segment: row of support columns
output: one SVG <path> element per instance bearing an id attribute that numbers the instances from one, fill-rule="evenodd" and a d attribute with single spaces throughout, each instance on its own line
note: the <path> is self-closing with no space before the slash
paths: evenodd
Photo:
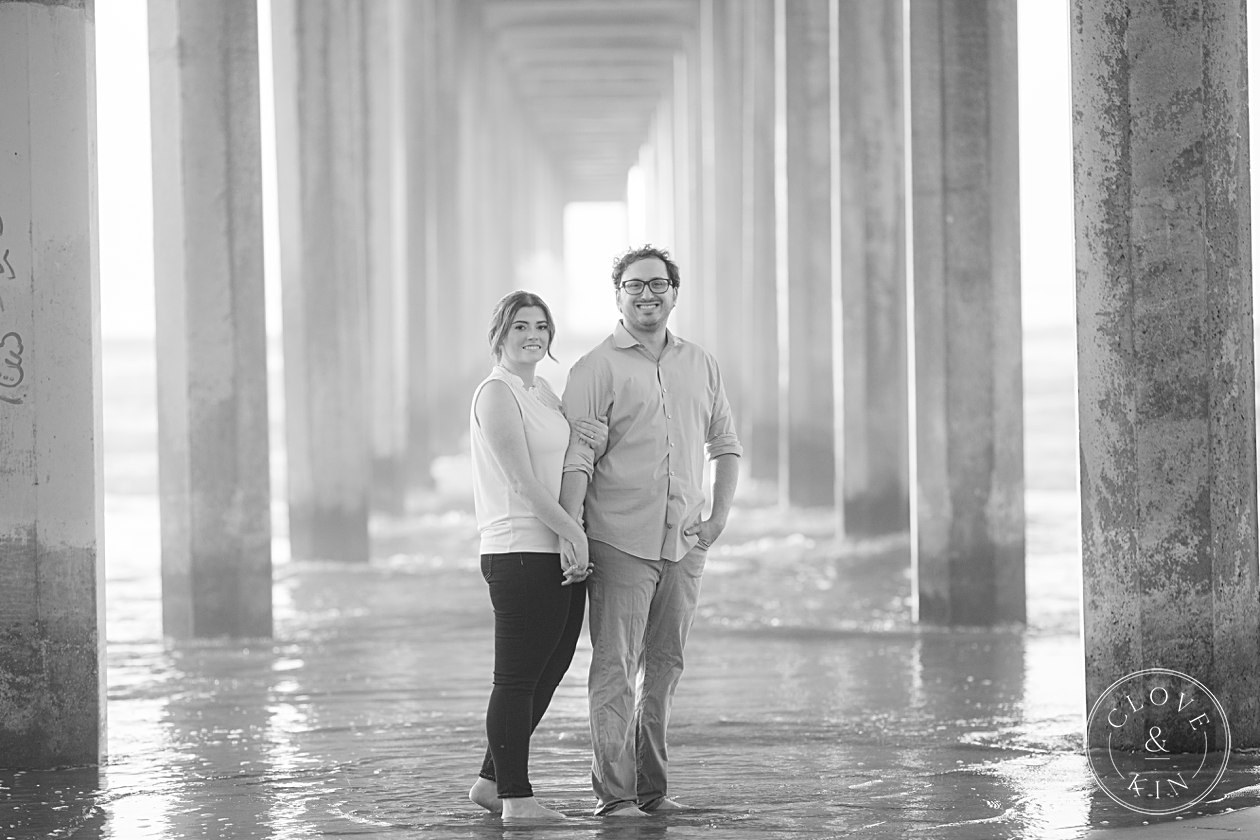
<path id="1" fill-rule="evenodd" d="M 680 223 L 662 237 L 693 257 L 690 273 L 715 292 L 716 316 L 689 324 L 723 359 L 741 421 L 751 475 L 777 481 L 781 498 L 792 505 L 835 505 L 842 535 L 912 530 L 916 617 L 946 625 L 1025 621 L 1022 379 L 1015 3 L 926 0 L 887 2 L 765 2 L 701 4 L 702 138 L 699 197 L 698 235 Z M 1220 688 L 1247 739 L 1260 734 L 1255 687 L 1260 631 L 1257 597 L 1255 436 L 1246 101 L 1246 28 L 1240 0 L 1185 4 L 1073 1 L 1073 47 L 1084 610 L 1089 699 L 1124 673 L 1155 665 L 1185 670 Z M 647 205 L 689 210 L 676 185 L 691 161 L 675 129 L 649 137 L 640 165 L 672 168 L 673 178 L 649 170 L 643 182 L 664 187 Z M 721 144 L 734 107 L 744 131 L 738 156 Z M 729 25 L 742 28 L 740 73 L 728 72 Z M 733 105 L 723 83 L 742 86 Z M 730 205 L 741 207 L 741 224 L 730 222 Z M 735 323 L 739 347 L 726 343 Z"/>
<path id="2" fill-rule="evenodd" d="M 286 373 L 285 389 L 290 543 L 294 556 L 361 561 L 369 558 L 368 522 L 371 511 L 404 512 L 407 488 L 430 486 L 433 457 L 458 449 L 467 397 L 489 363 L 483 348 L 486 319 L 495 299 L 525 285 L 543 293 L 559 278 L 538 276 L 538 266 L 559 266 L 562 192 L 507 89 L 507 69 L 496 62 L 480 24 L 480 4 L 447 0 L 369 4 L 348 0 L 315 3 L 275 0 L 271 11 L 275 58 Z"/>
<path id="3" fill-rule="evenodd" d="M 673 92 L 661 105 L 640 159 L 648 192 L 648 237 L 670 243 L 686 260 L 699 314 L 691 318 L 682 306 L 679 318 L 727 361 L 729 394 L 738 407 L 752 476 L 777 481 L 785 503 L 808 506 L 837 505 L 841 532 L 882 533 L 907 529 L 909 509 L 902 98 L 901 5 L 833 1 L 717 3 L 699 3 L 699 37 L 691 55 L 680 60 Z M 693 108 L 678 105 L 699 96 Z"/>
<path id="4" fill-rule="evenodd" d="M 867 3 L 863 0 L 702 1 L 697 42 L 679 61 L 642 153 L 654 239 L 674 246 L 697 293 L 691 327 L 726 360 L 754 475 L 775 479 L 792 505 L 835 505 L 843 533 L 911 530 L 919 619 L 975 625 L 1023 619 L 1023 503 L 1014 0 Z M 1122 673 L 1156 665 L 1184 670 L 1218 690 L 1240 744 L 1259 742 L 1256 466 L 1243 0 L 1211 0 L 1176 10 L 1145 0 L 1074 1 L 1073 28 L 1084 631 L 1088 702 Z M 398 494 L 424 481 L 432 456 L 455 449 L 470 391 L 486 362 L 460 344 L 480 340 L 490 304 L 517 285 L 549 293 L 547 272 L 528 273 L 558 251 L 563 189 L 520 118 L 473 3 L 273 0 L 285 343 L 285 418 L 290 540 L 295 556 L 365 561 L 371 509 L 405 510 Z M 0 1 L 0 134 L 5 192 L 0 208 L 0 440 L 7 471 L 0 487 L 0 654 L 0 752 L 19 766 L 93 761 L 103 736 L 100 411 L 91 4 Z M 265 347 L 262 329 L 256 21 L 185 0 L 153 0 L 151 10 L 165 632 L 173 636 L 270 633 Z"/>
<path id="5" fill-rule="evenodd" d="M 1024 619 L 1022 413 L 1015 23 L 1014 3 L 892 2 L 804 0 L 728 3 L 705 0 L 699 4 L 699 43 L 679 66 L 677 82 L 640 157 L 651 208 L 671 207 L 675 226 L 657 228 L 684 255 L 703 316 L 684 322 L 723 360 L 753 477 L 773 480 L 785 505 L 834 507 L 841 536 L 911 532 L 920 618 L 941 623 L 986 624 Z M 697 91 L 701 102 L 680 112 L 676 101 Z M 913 289 L 907 283 L 910 244 L 915 255 Z M 906 91 L 914 130 L 907 135 Z M 906 168 L 915 173 L 908 202 Z"/>

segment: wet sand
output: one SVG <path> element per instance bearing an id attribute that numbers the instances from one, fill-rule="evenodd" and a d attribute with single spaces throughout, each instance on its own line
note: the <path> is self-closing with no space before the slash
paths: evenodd
<path id="1" fill-rule="evenodd" d="M 506 826 L 465 799 L 484 749 L 483 715 L 490 688 L 492 615 L 475 556 L 475 532 L 458 457 L 436 465 L 442 492 L 414 501 L 409 517 L 374 522 L 375 561 L 363 567 L 288 561 L 283 532 L 277 535 L 275 639 L 174 644 L 161 640 L 157 512 L 144 421 L 127 420 L 125 455 L 112 460 L 107 509 L 108 581 L 109 759 L 102 767 L 21 773 L 0 770 L 0 837 L 142 840 L 149 838 L 478 837 L 663 837 L 1061 838 L 1186 836 L 1192 828 L 1256 835 L 1260 822 L 1260 803 L 1260 754 L 1239 752 L 1210 799 L 1178 818 L 1146 818 L 1113 804 L 1093 783 L 1082 748 L 1084 715 L 1072 474 L 1063 475 L 1061 441 L 1037 435 L 1061 422 L 1062 403 L 1048 400 L 1030 417 L 1029 627 L 979 631 L 918 628 L 909 621 L 909 550 L 906 536 L 861 542 L 836 541 L 829 511 L 782 511 L 771 504 L 772 489 L 745 483 L 728 531 L 709 559 L 701 606 L 670 728 L 671 794 L 694 810 L 627 824 L 592 817 L 584 679 L 591 649 L 586 639 L 533 743 L 532 777 L 540 799 L 572 816 L 563 825 Z"/>

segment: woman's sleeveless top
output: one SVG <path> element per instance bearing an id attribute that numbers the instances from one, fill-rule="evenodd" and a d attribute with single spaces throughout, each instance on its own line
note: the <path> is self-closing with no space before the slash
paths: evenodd
<path id="1" fill-rule="evenodd" d="M 482 390 L 489 381 L 498 380 L 508 385 L 520 409 L 530 461 L 534 474 L 554 499 L 559 497 L 564 455 L 569 437 L 569 426 L 561 410 L 561 401 L 544 378 L 535 375 L 533 388 L 526 389 L 522 379 L 497 364 L 475 390 L 470 411 L 470 439 L 476 521 L 480 532 L 480 553 L 535 552 L 559 552 L 559 543 L 556 533 L 534 516 L 521 496 L 513 490 L 507 476 L 495 457 L 477 420 L 475 406 Z"/>

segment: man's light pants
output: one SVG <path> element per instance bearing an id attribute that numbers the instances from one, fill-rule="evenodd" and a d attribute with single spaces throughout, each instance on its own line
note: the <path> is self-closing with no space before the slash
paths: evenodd
<path id="1" fill-rule="evenodd" d="M 666 735 L 673 695 L 683 670 L 683 652 L 696 610 L 707 551 L 695 547 L 678 562 L 637 558 L 602 542 L 590 541 L 590 555 L 596 569 L 588 581 L 589 619 L 593 653 L 588 685 L 593 752 L 592 784 L 599 803 L 597 815 L 636 803 L 650 810 L 667 792 L 667 762 Z"/>

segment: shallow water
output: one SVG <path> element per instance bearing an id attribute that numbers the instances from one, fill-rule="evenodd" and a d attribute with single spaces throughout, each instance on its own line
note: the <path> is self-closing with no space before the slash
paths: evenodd
<path id="1" fill-rule="evenodd" d="M 100 768 L 18 773 L 0 770 L 0 837 L 145 840 L 149 838 L 478 837 L 645 837 L 1078 838 L 1100 825 L 1141 825 L 1144 819 L 1113 804 L 1093 783 L 1082 748 L 1083 708 L 1074 499 L 1058 441 L 1037 436 L 1064 407 L 1030 387 L 1030 400 L 1046 399 L 1030 427 L 1028 629 L 953 632 L 914 627 L 909 620 L 908 544 L 905 537 L 855 543 L 835 541 L 829 511 L 779 511 L 768 489 L 745 483 L 727 533 L 713 551 L 670 731 L 671 794 L 696 810 L 629 824 L 592 818 L 584 676 L 590 653 L 586 639 L 533 743 L 532 780 L 541 799 L 573 817 L 562 825 L 507 827 L 465 799 L 484 750 L 483 717 L 490 686 L 491 620 L 459 458 L 436 464 L 442 493 L 414 501 L 410 517 L 373 522 L 376 560 L 362 567 L 288 561 L 280 509 L 275 582 L 276 638 L 249 642 L 168 643 L 161 640 L 157 514 L 148 419 L 133 408 L 147 404 L 145 363 L 130 356 L 107 377 L 107 433 L 114 427 L 115 455 L 107 460 L 109 758 Z M 1257 804 L 1260 756 L 1238 752 L 1212 798 L 1189 815 Z"/>
<path id="2" fill-rule="evenodd" d="M 454 510 L 378 536 L 384 544 L 426 533 L 433 553 L 394 556 L 363 567 L 287 562 L 277 567 L 275 640 L 170 644 L 133 632 L 149 626 L 159 610 L 157 585 L 140 572 L 111 582 L 111 606 L 120 618 L 109 648 L 110 758 L 101 769 L 0 775 L 8 803 L 0 823 L 11 837 L 140 838 L 479 837 L 540 832 L 549 837 L 641 836 L 1079 838 L 1090 825 L 1141 823 L 1095 790 L 1081 748 L 1083 680 L 1076 637 L 1056 632 L 924 631 L 905 622 L 897 585 L 882 594 L 860 586 L 877 569 L 900 563 L 906 546 L 895 540 L 849 548 L 812 546 L 800 535 L 762 557 L 735 539 L 709 561 L 703 603 L 671 724 L 672 794 L 698 809 L 638 826 L 592 818 L 583 676 L 591 653 L 586 641 L 534 741 L 533 780 L 540 798 L 575 817 L 563 826 L 506 828 L 464 799 L 484 750 L 483 715 L 489 689 L 491 624 L 484 584 L 473 560 L 455 556 L 467 514 Z M 1257 784 L 1256 761 L 1238 755 L 1217 794 Z M 760 613 L 749 592 L 779 592 Z M 1248 793 L 1198 810 L 1252 803 Z M 864 604 L 870 619 L 843 604 Z"/>

